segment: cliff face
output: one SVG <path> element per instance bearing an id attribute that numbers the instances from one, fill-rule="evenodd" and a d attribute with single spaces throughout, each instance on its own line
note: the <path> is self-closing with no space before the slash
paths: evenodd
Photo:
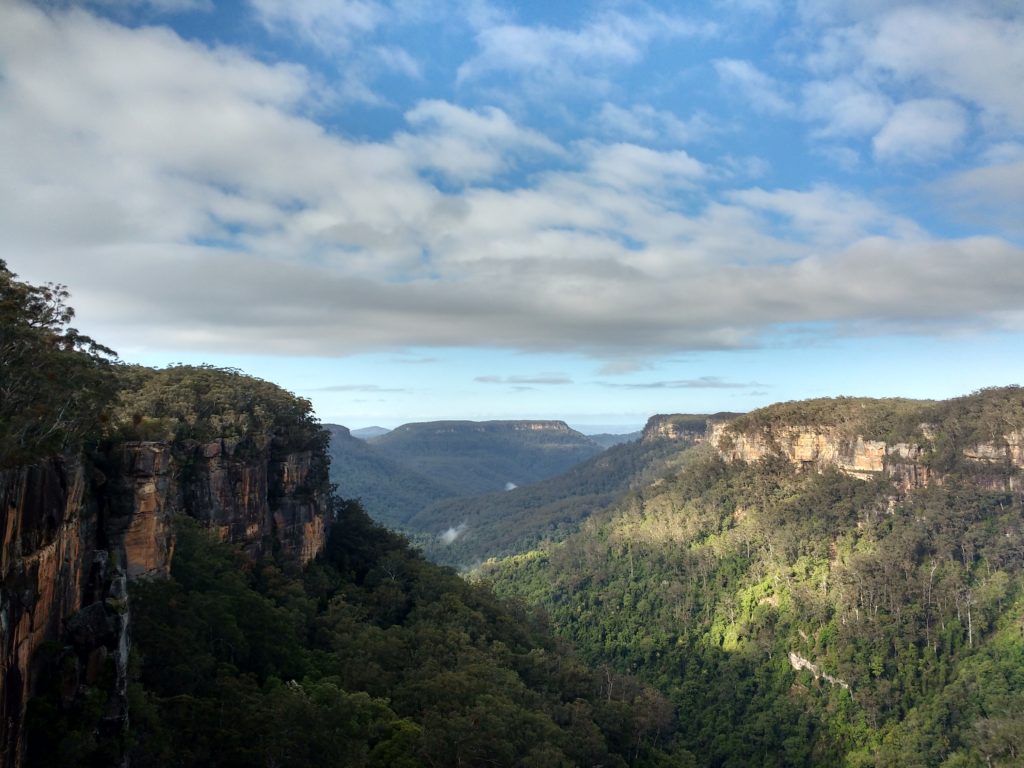
<path id="1" fill-rule="evenodd" d="M 128 637 L 127 618 L 118 610 L 125 595 L 124 572 L 113 564 L 101 542 L 108 538 L 96 505 L 96 478 L 87 477 L 84 467 L 77 461 L 55 458 L 39 464 L 0 472 L 0 503 L 4 515 L 2 551 L 0 555 L 0 667 L 3 671 L 0 695 L 0 765 L 18 766 L 23 748 L 23 717 L 44 644 L 62 640 L 67 643 L 63 653 L 81 683 L 95 682 L 107 666 L 112 667 L 114 681 L 101 721 L 102 728 L 116 733 L 124 722 Z"/>
<path id="2" fill-rule="evenodd" d="M 818 471 L 832 467 L 848 475 L 865 480 L 883 474 L 891 478 L 901 490 L 906 491 L 943 481 L 943 473 L 936 470 L 929 459 L 935 447 L 935 437 L 942 434 L 942 425 L 921 424 L 923 438 L 916 442 L 889 442 L 845 434 L 843 430 L 830 426 L 776 425 L 749 431 L 739 431 L 732 425 L 725 423 L 709 425 L 708 439 L 727 461 L 753 462 L 770 457 L 781 457 L 797 468 Z M 959 455 L 968 466 L 996 471 L 977 478 L 980 485 L 992 490 L 1014 490 L 1020 487 L 1019 470 L 1024 469 L 1024 433 L 1014 431 L 995 440 L 960 448 Z"/>
<path id="3" fill-rule="evenodd" d="M 167 576 L 174 550 L 171 517 L 182 512 L 204 522 L 224 539 L 238 543 L 254 556 L 275 538 L 285 554 L 305 564 L 322 551 L 325 541 L 326 487 L 321 477 L 325 458 L 310 451 L 275 450 L 268 438 L 243 444 L 234 439 L 204 443 L 128 442 L 115 445 L 94 469 L 77 458 L 58 457 L 39 464 L 0 472 L 0 531 L 4 534 L 0 551 L 0 735 L 0 768 L 20 765 L 24 745 L 23 722 L 25 706 L 43 664 L 41 649 L 58 647 L 63 670 L 71 666 L 73 679 L 65 681 L 68 703 L 86 686 L 112 680 L 100 729 L 117 739 L 127 719 L 126 691 L 130 617 L 126 585 L 131 578 Z"/>
<path id="4" fill-rule="evenodd" d="M 709 427 L 707 416 L 691 416 L 658 414 L 649 418 L 642 432 L 641 439 L 643 443 L 658 440 L 687 441 L 697 444 L 704 442 Z"/>

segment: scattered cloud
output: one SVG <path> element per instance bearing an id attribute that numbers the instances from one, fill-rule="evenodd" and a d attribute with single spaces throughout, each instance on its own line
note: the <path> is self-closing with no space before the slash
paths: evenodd
<path id="1" fill-rule="evenodd" d="M 750 382 L 744 383 L 728 381 L 716 376 L 706 376 L 693 379 L 675 380 L 640 383 L 615 383 L 601 382 L 602 386 L 625 389 L 647 390 L 670 389 L 744 389 L 754 386 L 763 386 Z"/>
<path id="2" fill-rule="evenodd" d="M 872 140 L 875 157 L 885 161 L 927 162 L 950 154 L 964 138 L 968 127 L 967 112 L 956 102 L 940 99 L 919 99 L 902 103 L 895 108 L 888 120 Z"/>
<path id="3" fill-rule="evenodd" d="M 699 24 L 678 16 L 647 9 L 642 13 L 626 14 L 615 11 L 600 13 L 576 30 L 543 25 L 529 26 L 506 22 L 483 26 L 477 33 L 478 54 L 458 67 L 458 79 L 460 83 L 482 79 L 494 74 L 513 75 L 523 79 L 533 87 L 540 89 L 586 87 L 596 92 L 606 92 L 610 86 L 604 75 L 606 69 L 634 65 L 643 58 L 653 40 L 703 36 L 714 32 L 709 24 Z"/>
<path id="4" fill-rule="evenodd" d="M 876 204 L 859 195 L 828 185 L 819 185 L 805 191 L 791 190 L 768 190 L 753 188 L 730 193 L 731 199 L 750 208 L 783 218 L 786 223 L 785 230 L 789 235 L 807 239 L 814 244 L 836 247 L 875 234 L 890 234 L 902 238 L 915 238 L 923 235 L 919 227 L 908 219 L 889 213 Z"/>
<path id="5" fill-rule="evenodd" d="M 748 61 L 733 59 L 720 59 L 714 62 L 715 69 L 726 90 L 737 92 L 738 96 L 746 100 L 753 110 L 774 114 L 784 114 L 792 112 L 794 107 L 782 94 L 782 84 L 761 71 Z"/>
<path id="6" fill-rule="evenodd" d="M 355 38 L 370 32 L 385 22 L 389 15 L 386 5 L 368 0 L 291 0 L 284 2 L 277 0 L 248 0 L 259 22 L 271 33 L 296 37 L 305 42 L 310 42 L 322 51 L 333 53 L 347 51 L 352 45 Z"/>
<path id="7" fill-rule="evenodd" d="M 692 186 L 694 181 L 706 176 L 706 167 L 683 150 L 664 152 L 633 144 L 596 145 L 591 149 L 587 172 L 592 181 L 623 190 L 643 189 L 649 191 L 659 191 L 667 188 Z"/>
<path id="8" fill-rule="evenodd" d="M 626 108 L 605 101 L 594 119 L 604 133 L 614 137 L 659 144 L 664 143 L 687 144 L 700 140 L 712 131 L 712 122 L 705 114 L 698 113 L 685 120 L 666 110 L 660 110 L 648 104 L 639 104 Z"/>
<path id="9" fill-rule="evenodd" d="M 990 3 L 915 5 L 894 8 L 879 19 L 874 27 L 863 37 L 862 50 L 868 65 L 884 76 L 906 83 L 922 81 L 949 97 L 965 101 L 980 109 L 990 124 L 1024 131 L 1024 105 L 1020 85 L 1024 80 L 1024 14 L 1018 4 L 1014 12 L 1009 5 L 1005 14 L 1000 14 Z"/>
<path id="10" fill-rule="evenodd" d="M 868 87 L 848 75 L 833 80 L 825 81 L 811 81 L 804 86 L 802 110 L 808 119 L 824 124 L 814 134 L 820 138 L 854 137 L 869 136 L 876 132 L 885 124 L 892 110 L 891 99 L 876 89 Z"/>
<path id="11" fill-rule="evenodd" d="M 475 377 L 474 381 L 478 383 L 510 385 L 564 385 L 573 383 L 569 377 L 559 374 L 555 375 L 533 376 L 500 376 L 488 375 Z"/>
<path id="12" fill-rule="evenodd" d="M 621 132 L 609 141 L 541 132 L 510 109 L 432 98 L 405 105 L 394 132 L 358 140 L 317 123 L 310 107 L 320 96 L 320 76 L 302 65 L 262 62 L 238 48 L 186 40 L 166 27 L 124 27 L 80 10 L 46 12 L 26 3 L 8 2 L 0 24 L 0 145 L 19 149 L 0 154 L 0 255 L 28 280 L 60 279 L 72 285 L 83 328 L 116 346 L 326 356 L 361 352 L 478 347 L 585 354 L 604 364 L 603 375 L 638 370 L 653 354 L 762 345 L 793 326 L 812 325 L 822 334 L 928 333 L 1021 327 L 1024 249 L 1011 237 L 1022 194 L 1019 135 L 1008 135 L 973 163 L 941 175 L 1002 227 L 961 238 L 927 232 L 904 206 L 891 211 L 871 189 L 777 181 L 739 189 L 729 161 L 668 148 L 656 137 L 672 132 L 672 112 L 656 106 L 600 107 L 600 129 Z M 788 89 L 749 62 L 718 58 L 717 71 L 767 114 L 801 114 L 842 151 L 844 138 L 871 141 L 879 161 L 906 165 L 934 161 L 971 143 L 976 125 L 1014 127 L 1017 106 L 1002 83 L 967 98 L 967 81 L 943 64 L 927 65 L 922 50 L 899 54 L 889 16 L 881 10 L 841 44 L 872 56 L 851 74 L 820 65 L 821 86 Z M 519 36 L 528 43 L 501 70 L 540 79 L 546 66 L 594 77 L 642 58 L 654 40 L 704 33 L 648 12 L 627 20 L 600 13 L 576 28 L 522 27 L 494 17 L 481 20 L 481 50 L 465 80 L 497 72 L 497 51 Z M 335 47 L 383 25 L 378 4 L 319 2 L 261 16 L 295 34 L 329 8 L 340 9 Z M 970 14 L 962 21 L 990 36 L 1006 60 L 995 71 L 1016 74 L 1016 19 L 1003 31 Z M 493 377 L 510 387 L 553 384 L 542 377 Z M 696 387 L 695 380 L 652 382 L 660 388 Z M 915 99 L 918 80 L 937 92 Z M 393 50 L 397 69 L 415 69 Z M 380 392 L 349 385 L 330 391 Z M 787 97 L 802 93 L 799 110 Z"/>
<path id="13" fill-rule="evenodd" d="M 384 393 L 407 392 L 408 390 L 404 388 L 394 388 L 382 387 L 378 385 L 333 385 L 324 387 L 315 388 L 308 391 L 327 392 L 349 392 L 372 393 Z"/>
<path id="14" fill-rule="evenodd" d="M 395 143 L 410 155 L 417 167 L 437 170 L 450 179 L 465 182 L 487 179 L 508 168 L 516 157 L 533 154 L 559 155 L 563 152 L 554 142 L 538 132 L 518 126 L 504 111 L 495 107 L 487 107 L 477 111 L 463 108 L 444 101 L 432 100 L 422 102 L 405 114 L 406 120 L 415 132 L 399 135 Z"/>
<path id="15" fill-rule="evenodd" d="M 161 14 L 169 14 L 199 11 L 208 12 L 214 9 L 213 0 L 89 0 L 89 4 L 99 8 L 108 8 L 115 11 L 122 11 L 126 9 L 145 9 Z"/>
<path id="16" fill-rule="evenodd" d="M 985 164 L 950 175 L 931 185 L 935 196 L 960 220 L 978 226 L 993 227 L 1024 236 L 1024 218 L 1020 215 L 1024 207 L 1024 145 L 1013 143 L 1005 143 L 995 146 L 987 155 Z"/>

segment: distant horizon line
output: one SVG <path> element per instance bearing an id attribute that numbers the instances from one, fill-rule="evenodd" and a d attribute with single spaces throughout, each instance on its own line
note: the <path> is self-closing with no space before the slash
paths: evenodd
<path id="1" fill-rule="evenodd" d="M 443 421 L 485 422 L 492 421 L 561 421 L 576 431 L 588 436 L 604 434 L 623 435 L 642 431 L 647 421 L 638 425 L 635 421 L 614 423 L 583 424 L 575 423 L 565 419 L 536 417 L 538 418 L 479 419 L 415 419 L 405 420 L 390 426 L 385 426 L 379 422 L 360 426 L 351 426 L 340 420 L 321 419 L 321 424 L 342 426 L 352 431 L 375 429 L 384 429 L 391 432 L 398 427 L 408 424 L 429 423 Z"/>

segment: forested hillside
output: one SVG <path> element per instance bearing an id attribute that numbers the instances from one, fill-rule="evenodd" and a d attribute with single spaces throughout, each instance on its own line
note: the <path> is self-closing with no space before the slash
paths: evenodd
<path id="1" fill-rule="evenodd" d="M 330 434 L 331 478 L 345 498 L 358 499 L 367 513 L 375 520 L 394 529 L 401 529 L 417 513 L 436 502 L 456 495 L 456 491 L 426 476 L 409 469 L 370 445 L 363 439 L 356 438 L 344 426 L 325 424 L 324 429 Z"/>
<path id="2" fill-rule="evenodd" d="M 1017 766 L 1024 760 L 1024 513 L 1020 435 L 1024 420 L 1024 393 L 1006 387 L 944 402 L 832 400 L 785 404 L 749 414 L 721 432 L 719 446 L 696 449 L 684 469 L 588 521 L 568 540 L 487 566 L 483 572 L 505 592 L 547 607 L 557 631 L 577 642 L 588 660 L 635 673 L 667 694 L 680 715 L 679 743 L 707 766 Z M 751 463 L 735 458 L 741 453 L 761 456 Z"/>
<path id="3" fill-rule="evenodd" d="M 118 364 L 109 351 L 71 330 L 63 289 L 22 284 L 0 264 L 0 387 L 6 394 L 0 427 L 0 528 L 4 533 L 0 576 L 0 764 L 6 767 L 289 766 L 453 766 L 663 766 L 674 733 L 675 713 L 665 697 L 628 675 L 586 666 L 548 631 L 543 618 L 424 559 L 401 538 L 373 524 L 357 503 L 337 499 L 328 486 L 327 440 L 305 400 L 234 370 L 180 365 L 160 370 Z"/>
<path id="4" fill-rule="evenodd" d="M 410 469 L 456 491 L 460 495 L 482 494 L 531 483 L 554 476 L 601 452 L 602 448 L 582 434 L 557 421 L 494 421 L 490 422 L 443 421 L 405 424 L 386 434 L 368 441 L 373 448 Z"/>
<path id="5" fill-rule="evenodd" d="M 700 431 L 671 438 L 653 435 L 648 439 L 619 444 L 555 477 L 513 490 L 477 496 L 449 499 L 433 504 L 406 521 L 406 530 L 418 535 L 417 540 L 431 560 L 460 567 L 477 564 L 485 559 L 529 550 L 543 542 L 560 540 L 576 529 L 582 520 L 614 503 L 631 488 L 643 487 L 681 461 L 683 452 L 705 433 L 707 416 L 699 416 Z"/>

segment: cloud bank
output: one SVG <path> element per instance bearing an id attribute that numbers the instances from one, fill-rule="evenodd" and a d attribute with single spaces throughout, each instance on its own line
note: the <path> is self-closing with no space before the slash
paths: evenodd
<path id="1" fill-rule="evenodd" d="M 79 8 L 51 11 L 14 1 L 0 10 L 0 145 L 18 150 L 0 153 L 0 254 L 28 279 L 67 281 L 88 331 L 119 346 L 326 356 L 418 347 L 486 347 L 584 354 L 611 361 L 690 350 L 757 346 L 799 328 L 824 336 L 1023 329 L 1024 254 L 1012 213 L 989 203 L 1003 194 L 1019 201 L 1020 136 L 1024 128 L 1024 21 L 982 15 L 970 4 L 955 12 L 908 5 L 851 19 L 821 11 L 823 42 L 796 59 L 805 80 L 797 87 L 741 58 L 717 58 L 713 66 L 728 94 L 754 110 L 807 124 L 814 140 L 884 165 L 925 166 L 993 136 L 1003 148 L 946 179 L 970 195 L 962 210 L 991 229 L 942 236 L 864 191 L 823 182 L 752 186 L 735 172 L 736 158 L 703 154 L 696 143 L 715 118 L 685 118 L 638 101 L 616 104 L 612 73 L 636 65 L 661 41 L 706 40 L 720 33 L 714 25 L 649 11 L 635 15 L 598 14 L 574 28 L 515 24 L 493 12 L 477 14 L 476 52 L 459 65 L 456 78 L 468 89 L 504 76 L 537 89 L 593 88 L 595 129 L 587 135 L 543 130 L 513 107 L 423 97 L 400 111 L 395 131 L 366 139 L 334 129 L 319 114 L 333 92 L 307 63 L 258 57 L 240 47 L 196 42 L 162 26 L 123 26 Z M 398 17 L 391 7 L 371 2 L 311 2 L 284 7 L 253 0 L 253 14 L 270 34 L 311 39 L 330 55 L 346 55 Z M 565 383 L 552 377 L 492 377 L 477 382 L 517 385 Z M 419 65 L 411 59 L 396 69 L 416 78 Z M 929 30 L 927 47 L 909 29 Z M 192 3 L 161 3 L 164 9 L 193 7 Z"/>

